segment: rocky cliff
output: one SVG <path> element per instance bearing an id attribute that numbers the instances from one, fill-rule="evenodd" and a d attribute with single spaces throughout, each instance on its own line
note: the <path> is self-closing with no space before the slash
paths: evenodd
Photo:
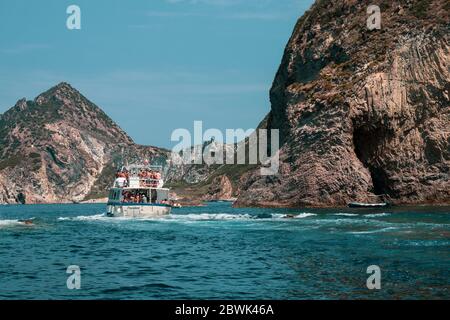
<path id="1" fill-rule="evenodd" d="M 238 165 L 234 165 L 226 164 L 226 155 L 231 152 L 235 152 L 237 145 L 231 145 L 219 143 L 213 140 L 204 142 L 201 148 L 203 153 L 207 154 L 221 149 L 223 155 L 221 164 L 217 163 L 211 164 L 189 164 L 175 165 L 171 162 L 168 166 L 167 175 L 168 186 L 176 193 L 178 198 L 186 203 L 198 203 L 199 201 L 222 200 L 227 200 L 234 199 L 239 195 L 241 183 L 240 178 L 247 172 L 256 167 L 256 165 L 250 165 L 246 164 Z M 191 148 L 183 152 L 192 152 Z M 245 163 L 245 159 L 241 162 Z"/>
<path id="2" fill-rule="evenodd" d="M 237 206 L 340 206 L 352 201 L 374 202 L 380 194 L 398 204 L 450 203 L 450 107 L 449 2 L 444 0 L 396 0 L 382 1 L 338 0 L 331 1 L 319 0 L 299 20 L 288 43 L 270 92 L 271 108 L 268 119 L 268 128 L 281 129 L 281 166 L 279 175 L 264 177 L 254 170 L 242 177 L 242 188 Z M 381 29 L 369 31 L 366 25 L 368 5 L 379 4 L 381 9 Z"/>
<path id="3" fill-rule="evenodd" d="M 69 202 L 105 196 L 107 187 L 113 178 L 116 169 L 124 160 L 133 161 L 138 159 L 163 160 L 167 157 L 167 151 L 152 147 L 139 146 L 100 109 L 67 83 L 61 83 L 42 94 L 32 101 L 19 100 L 14 107 L 0 116 L 0 203 L 52 203 Z"/>

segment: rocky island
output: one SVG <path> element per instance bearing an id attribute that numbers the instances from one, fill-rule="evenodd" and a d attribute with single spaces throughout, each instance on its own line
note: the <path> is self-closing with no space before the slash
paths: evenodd
<path id="1" fill-rule="evenodd" d="M 380 1 L 381 29 L 368 30 L 366 24 L 369 1 L 345 0 L 326 1 L 318 0 L 299 20 L 288 43 L 270 93 L 271 107 L 267 122 L 269 127 L 281 130 L 281 174 L 273 177 L 261 177 L 256 170 L 242 177 L 242 187 L 237 206 L 342 206 L 352 201 L 371 202 L 375 196 L 383 194 L 396 204 L 435 204 L 450 203 L 450 92 L 449 2 L 444 0 Z"/>

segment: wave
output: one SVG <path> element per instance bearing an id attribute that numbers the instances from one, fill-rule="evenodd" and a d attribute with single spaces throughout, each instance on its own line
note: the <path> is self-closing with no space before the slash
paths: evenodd
<path id="1" fill-rule="evenodd" d="M 3 227 L 20 226 L 28 226 L 30 225 L 26 223 L 25 220 L 11 219 L 7 219 L 3 220 L 0 220 L 0 228 Z M 31 219 L 26 219 L 26 221 L 30 221 L 34 219 L 35 218 L 29 218 Z"/>
<path id="2" fill-rule="evenodd" d="M 220 213 L 218 214 L 171 214 L 166 216 L 148 217 L 137 218 L 135 217 L 109 217 L 105 214 L 100 214 L 87 216 L 65 217 L 59 217 L 58 220 L 61 221 L 122 221 L 159 221 L 182 220 L 198 220 L 196 221 L 205 220 L 242 220 L 251 219 L 251 216 L 246 214 L 241 215 L 235 214 L 230 214 Z"/>
<path id="3" fill-rule="evenodd" d="M 22 223 L 18 220 L 0 220 L 0 227 L 9 226 L 19 225 Z"/>
<path id="4" fill-rule="evenodd" d="M 350 216 L 348 217 L 355 216 L 359 216 L 359 214 L 353 213 L 335 213 L 332 215 L 337 216 Z"/>
<path id="5" fill-rule="evenodd" d="M 57 220 L 62 221 L 85 221 L 98 220 L 113 219 L 107 216 L 104 212 L 103 214 L 101 214 L 85 216 L 82 215 L 74 217 L 58 217 Z"/>
<path id="6" fill-rule="evenodd" d="M 229 214 L 223 213 L 211 214 L 205 213 L 203 214 L 197 214 L 175 215 L 170 215 L 166 217 L 166 219 L 185 220 L 279 220 L 283 219 L 284 220 L 289 218 L 292 219 L 300 219 L 309 217 L 317 215 L 312 213 L 288 214 L 290 215 L 278 213 L 266 214 L 255 215 L 247 214 Z"/>
<path id="7" fill-rule="evenodd" d="M 213 214 L 206 213 L 202 214 L 176 214 L 168 215 L 161 218 L 167 220 L 191 220 L 195 221 L 210 220 L 248 220 L 258 218 L 252 216 L 248 214 L 235 214 L 217 213 Z"/>
<path id="8" fill-rule="evenodd" d="M 229 221 L 236 220 L 240 221 L 269 220 L 280 220 L 297 219 L 301 219 L 316 216 L 316 214 L 312 213 L 289 214 L 289 215 L 277 213 L 256 215 L 248 214 L 211 213 L 173 214 L 164 216 L 140 218 L 126 217 L 108 217 L 105 213 L 101 214 L 85 216 L 82 215 L 74 217 L 60 217 L 56 220 L 63 221 L 111 221 L 109 222 L 118 221 Z"/>
<path id="9" fill-rule="evenodd" d="M 400 228 L 394 227 L 387 227 L 385 228 L 377 229 L 373 230 L 361 231 L 352 231 L 347 233 L 354 234 L 370 234 L 383 232 L 392 230 L 396 230 Z"/>
<path id="10" fill-rule="evenodd" d="M 294 216 L 294 219 L 298 219 L 310 217 L 315 216 L 317 216 L 317 214 L 311 213 L 300 213 L 302 214 L 298 214 Z"/>
<path id="11" fill-rule="evenodd" d="M 371 214 L 366 214 L 362 216 L 372 218 L 376 217 L 379 217 L 388 216 L 392 214 L 390 213 L 375 213 Z"/>

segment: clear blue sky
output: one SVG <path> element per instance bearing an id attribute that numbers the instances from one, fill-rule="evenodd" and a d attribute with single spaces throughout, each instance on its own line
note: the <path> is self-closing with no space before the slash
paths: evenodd
<path id="1" fill-rule="evenodd" d="M 94 0 L 44 0 L 36 1 L 20 0 L 2 1 L 0 3 L 0 112 L 6 111 L 20 98 L 33 99 L 40 93 L 62 81 L 69 82 L 89 99 L 98 105 L 138 143 L 169 147 L 175 145 L 170 140 L 171 132 L 178 127 L 192 130 L 194 120 L 202 120 L 205 128 L 231 129 L 236 128 L 253 129 L 270 109 L 269 89 L 296 21 L 312 5 L 313 0 L 148 0 L 144 1 Z M 82 30 L 67 30 L 66 25 L 66 9 L 71 3 L 81 7 Z"/>

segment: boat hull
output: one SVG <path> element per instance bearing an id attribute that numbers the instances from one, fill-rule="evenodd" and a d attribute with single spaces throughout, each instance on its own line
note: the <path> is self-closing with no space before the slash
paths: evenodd
<path id="1" fill-rule="evenodd" d="M 121 204 L 107 203 L 107 212 L 108 216 L 115 217 L 141 218 L 149 218 L 162 216 L 170 214 L 171 210 L 171 206 L 167 205 L 156 205 L 134 204 Z"/>

